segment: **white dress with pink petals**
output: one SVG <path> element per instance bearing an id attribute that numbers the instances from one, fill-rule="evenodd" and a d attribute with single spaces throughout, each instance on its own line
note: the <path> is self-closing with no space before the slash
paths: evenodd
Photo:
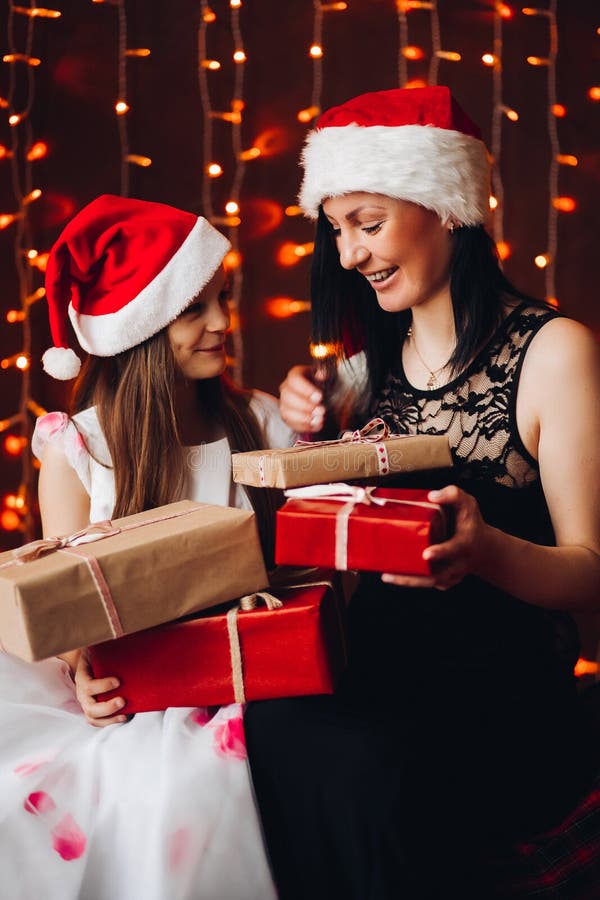
<path id="1" fill-rule="evenodd" d="M 247 763 L 241 706 L 235 703 L 212 712 L 203 708 L 170 708 L 165 711 L 137 714 L 129 722 L 97 729 L 86 722 L 77 700 L 67 664 L 56 658 L 30 664 L 0 650 L 0 897 L 10 900 L 236 900 L 274 900 L 276 894 L 266 856 Z M 38 422 L 33 443 L 37 456 L 49 440 L 60 445 L 91 497 L 91 521 L 110 517 L 115 496 L 111 470 L 102 466 L 108 452 L 93 409 L 75 416 L 77 428 L 61 413 L 52 413 Z M 186 496 L 197 501 L 249 507 L 246 495 L 230 481 L 230 451 L 226 440 L 188 450 L 188 482 Z M 263 426 L 270 446 L 286 446 L 292 437 L 279 418 L 276 400 L 256 393 L 251 403 Z"/>

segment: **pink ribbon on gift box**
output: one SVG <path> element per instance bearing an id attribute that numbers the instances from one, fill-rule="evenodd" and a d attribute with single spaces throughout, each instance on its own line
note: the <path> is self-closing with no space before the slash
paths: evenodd
<path id="1" fill-rule="evenodd" d="M 348 552 L 348 527 L 349 519 L 356 506 L 360 504 L 384 506 L 388 504 L 415 506 L 434 509 L 444 514 L 442 506 L 428 501 L 414 501 L 374 496 L 375 486 L 367 487 L 354 486 L 343 483 L 332 483 L 323 485 L 318 485 L 289 489 L 284 492 L 285 496 L 291 499 L 311 500 L 315 499 L 336 501 L 343 504 L 336 516 L 335 531 L 335 569 L 343 571 L 347 570 Z"/>
<path id="2" fill-rule="evenodd" d="M 147 525 L 153 524 L 189 514 L 207 506 L 207 504 L 199 504 L 188 509 L 159 516 L 116 528 L 110 520 L 93 523 L 86 528 L 67 536 L 46 538 L 34 541 L 14 549 L 12 553 L 14 559 L 0 565 L 0 569 L 15 565 L 23 565 L 38 559 L 43 555 L 54 552 L 66 553 L 81 558 L 88 570 L 104 609 L 113 637 L 120 637 L 125 633 L 108 585 L 97 559 L 93 555 L 80 548 L 81 546 Z"/>
<path id="3" fill-rule="evenodd" d="M 363 428 L 352 431 L 344 432 L 341 438 L 316 442 L 300 440 L 295 442 L 293 449 L 304 450 L 310 450 L 319 447 L 342 445 L 350 443 L 368 444 L 372 445 L 376 455 L 379 475 L 387 475 L 389 471 L 389 462 L 387 448 L 383 442 L 392 436 L 388 426 L 382 418 L 373 418 Z M 266 457 L 261 455 L 258 461 L 259 477 L 260 485 L 264 487 L 266 483 L 266 474 L 265 469 Z M 394 435 L 395 438 L 401 435 Z"/>

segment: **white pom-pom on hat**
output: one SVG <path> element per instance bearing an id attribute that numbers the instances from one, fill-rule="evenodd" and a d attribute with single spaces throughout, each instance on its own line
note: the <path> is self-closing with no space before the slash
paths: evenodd
<path id="1" fill-rule="evenodd" d="M 42 362 L 44 370 L 52 377 L 58 380 L 66 381 L 77 377 L 81 368 L 81 361 L 74 351 L 70 348 L 56 347 L 51 347 L 42 355 Z"/>

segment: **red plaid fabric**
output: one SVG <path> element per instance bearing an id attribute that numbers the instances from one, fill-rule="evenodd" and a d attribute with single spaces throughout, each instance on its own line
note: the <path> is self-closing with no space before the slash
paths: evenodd
<path id="1" fill-rule="evenodd" d="M 509 855 L 494 860 L 493 867 L 497 870 L 496 885 L 498 898 L 537 898 L 541 900 L 600 900 L 600 772 L 589 793 L 571 814 L 557 827 L 529 841 L 517 844 Z"/>

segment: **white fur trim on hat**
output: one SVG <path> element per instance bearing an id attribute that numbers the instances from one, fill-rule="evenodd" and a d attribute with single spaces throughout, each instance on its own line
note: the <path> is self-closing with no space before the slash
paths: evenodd
<path id="1" fill-rule="evenodd" d="M 444 223 L 450 218 L 462 225 L 476 225 L 484 223 L 489 214 L 489 180 L 490 168 L 484 143 L 476 138 L 458 131 L 423 125 L 387 126 L 362 126 L 352 124 L 344 126 L 331 126 L 313 131 L 308 137 L 302 156 L 305 173 L 298 201 L 308 217 L 315 219 L 322 200 L 352 192 L 376 193 L 416 203 L 437 213 Z"/>
<path id="2" fill-rule="evenodd" d="M 56 347 L 51 347 L 42 355 L 42 364 L 45 371 L 53 378 L 64 381 L 73 379 L 78 376 L 81 366 L 81 361 L 74 351 L 70 348 Z"/>
<path id="3" fill-rule="evenodd" d="M 103 315 L 88 315 L 77 312 L 69 303 L 69 316 L 81 347 L 88 352 L 101 357 L 114 355 L 141 343 L 168 326 L 190 303 L 212 278 L 231 246 L 230 242 L 205 219 L 200 217 L 183 243 L 165 266 L 139 294 L 118 311 Z"/>

